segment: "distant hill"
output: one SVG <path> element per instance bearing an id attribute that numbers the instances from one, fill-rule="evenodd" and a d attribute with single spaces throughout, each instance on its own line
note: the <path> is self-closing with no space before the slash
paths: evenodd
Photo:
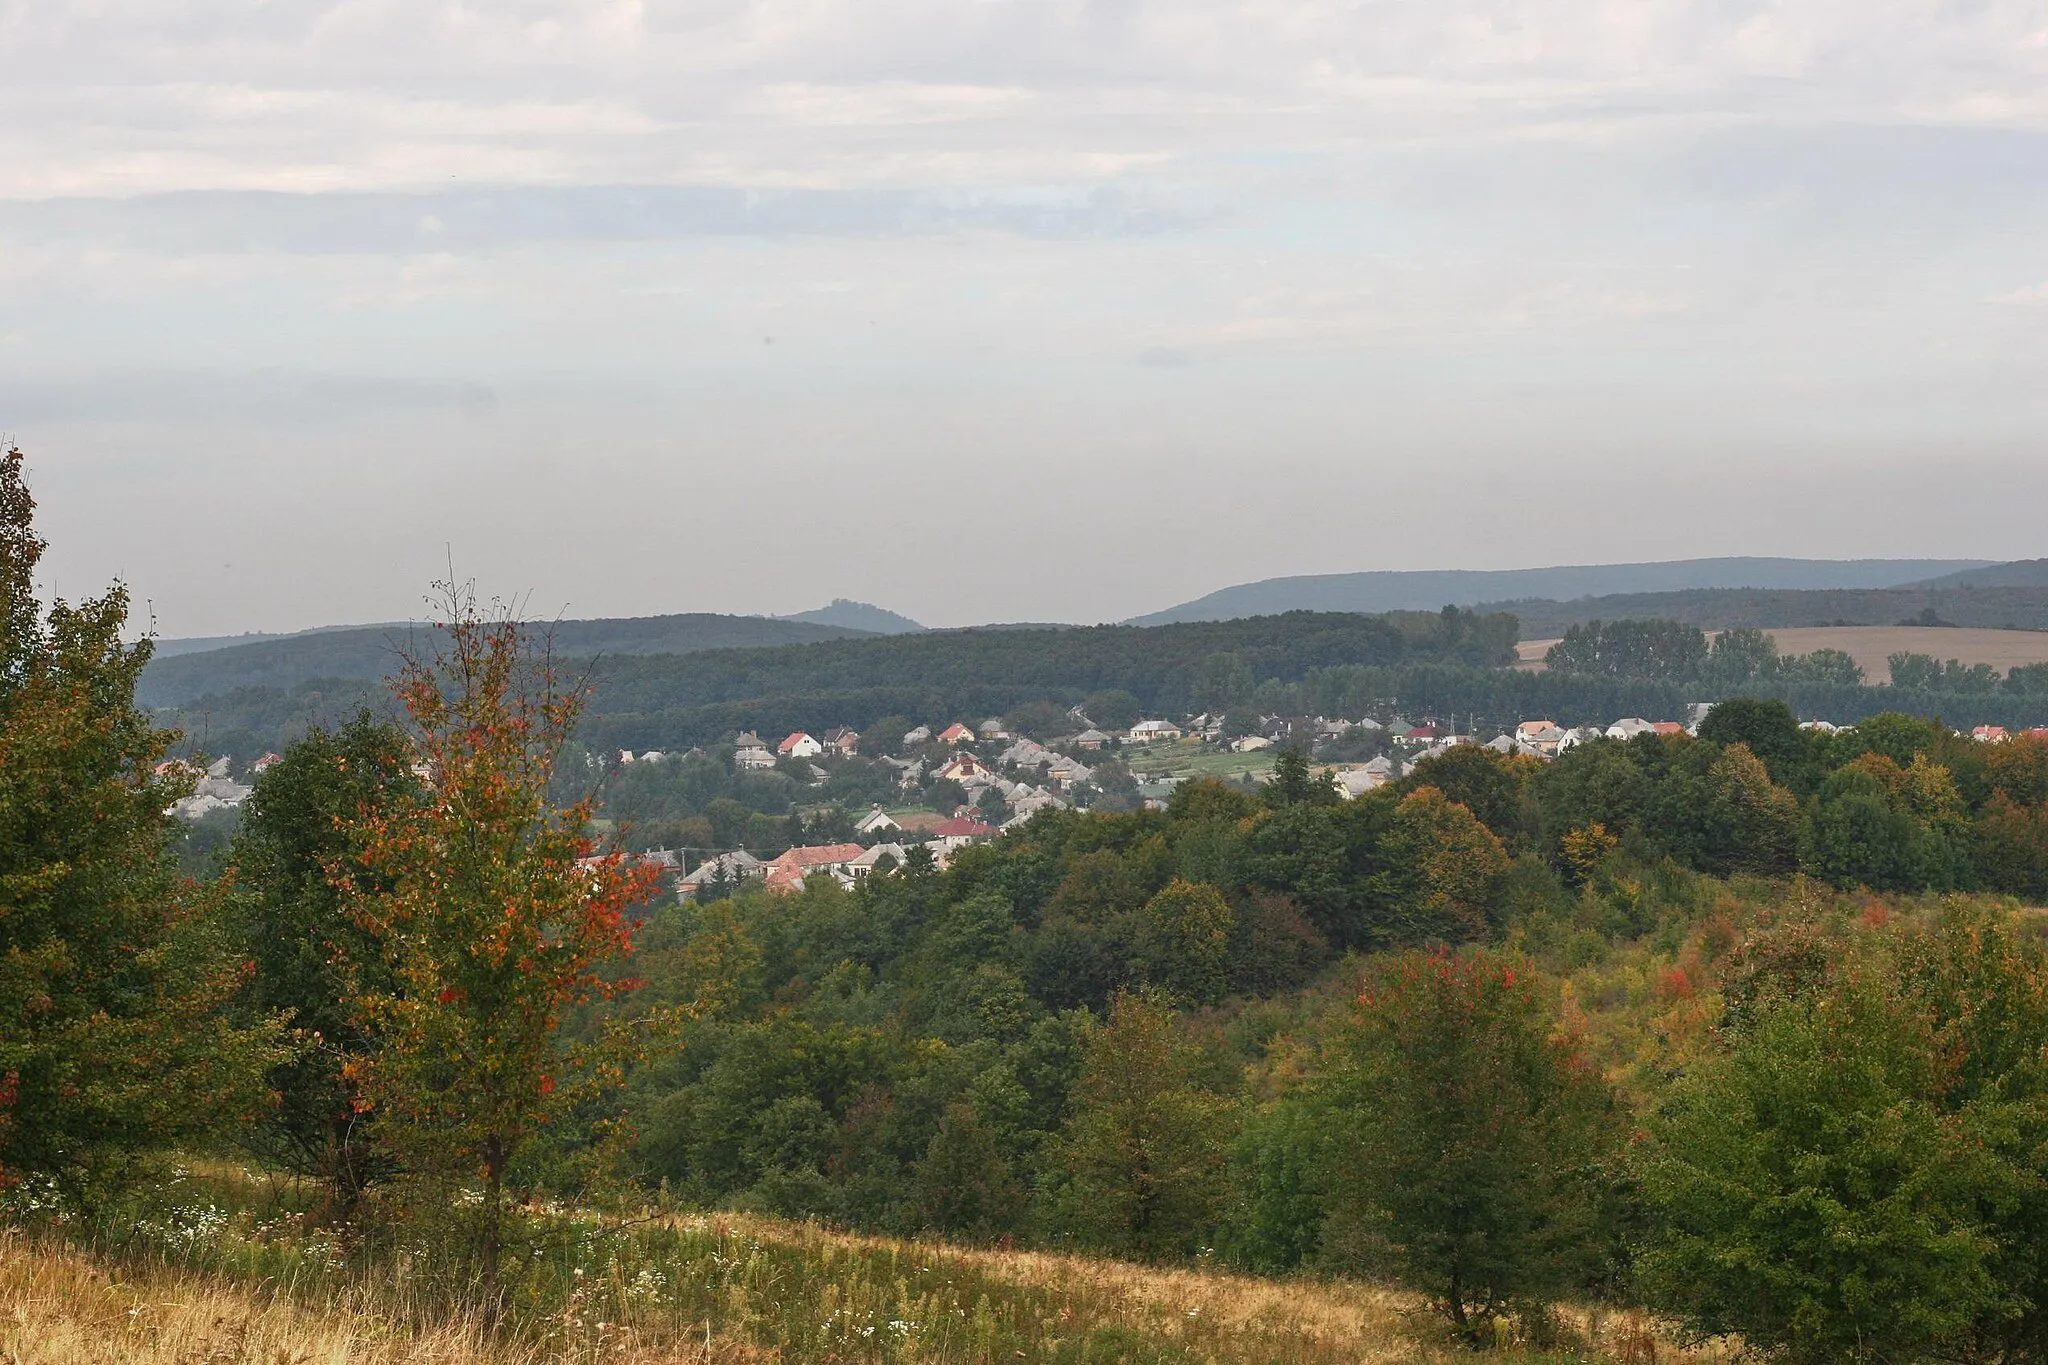
<path id="1" fill-rule="evenodd" d="M 138 686 L 138 700 L 147 707 L 177 706 L 197 697 L 249 687 L 289 689 L 310 679 L 379 679 L 395 671 L 399 651 L 411 643 L 424 644 L 424 625 L 393 625 L 324 630 L 191 652 L 169 651 L 149 664 Z M 555 649 L 564 657 L 585 658 L 602 655 L 681 655 L 707 650 L 800 644 L 869 635 L 873 632 L 805 621 L 697 613 L 654 617 L 557 622 L 552 626 Z"/>
<path id="2" fill-rule="evenodd" d="M 866 603 L 838 597 L 825 607 L 775 618 L 779 620 L 833 626 L 875 634 L 888 635 L 915 633 L 927 629 L 922 624 L 903 615 Z"/>
<path id="3" fill-rule="evenodd" d="M 1567 601 L 1525 599 L 1484 604 L 1482 610 L 1511 612 L 1519 619 L 1523 640 L 1555 637 L 1570 625 L 1597 619 L 1651 618 L 1683 621 L 1707 629 L 1750 627 L 1770 629 L 1827 626 L 1892 626 L 1904 623 L 2048 631 L 2048 587 L 1907 588 L 1819 591 L 1720 589 L 1596 596 Z"/>
<path id="4" fill-rule="evenodd" d="M 2013 587 L 2048 587 L 2048 558 L 2010 562 L 1956 572 L 1905 586 L 1931 589 Z"/>
<path id="5" fill-rule="evenodd" d="M 1815 590 L 1889 588 L 1952 573 L 1993 567 L 1989 560 L 1822 560 L 1750 557 L 1729 557 L 1646 563 L 1558 567 L 1497 571 L 1387 571 L 1277 578 L 1226 588 L 1178 606 L 1133 619 L 1129 624 L 1149 625 L 1283 613 L 1292 610 L 1378 612 L 1533 599 L 1563 601 L 1592 596 L 1670 592 L 1689 589 L 1740 588 Z"/>
<path id="6" fill-rule="evenodd" d="M 155 640 L 153 647 L 153 658 L 160 660 L 244 645 L 299 638 L 308 635 L 367 630 L 396 630 L 402 632 L 409 627 L 406 622 L 327 626 L 292 632 L 247 632 L 237 635 L 209 637 L 182 637 Z"/>

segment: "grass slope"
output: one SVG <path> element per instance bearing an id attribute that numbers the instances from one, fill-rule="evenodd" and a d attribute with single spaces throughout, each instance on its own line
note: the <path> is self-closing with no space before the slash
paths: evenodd
<path id="1" fill-rule="evenodd" d="M 361 1365 L 525 1365 L 673 1361 L 1056 1363 L 1261 1361 L 1301 1365 L 1400 1361 L 1442 1365 L 1468 1358 L 1414 1296 L 1373 1284 L 1302 1279 L 1274 1281 L 1208 1270 L 1149 1267 L 1089 1257 L 848 1235 L 809 1225 L 745 1215 L 666 1216 L 603 1238 L 555 1237 L 516 1297 L 505 1330 L 492 1335 L 463 1313 L 438 1311 L 426 1278 L 402 1263 L 363 1269 L 320 1234 L 299 1232 L 271 1206 L 224 1210 L 185 1188 L 171 1215 L 140 1222 L 149 1236 L 89 1251 L 45 1233 L 0 1232 L 0 1360 L 10 1365 L 333 1362 Z M 1671 1351 L 1640 1316 L 1564 1314 L 1566 1347 L 1542 1352 L 1505 1340 L 1505 1360 L 1714 1361 L 1724 1354 Z M 219 1178 L 184 1182 L 220 1189 Z"/>

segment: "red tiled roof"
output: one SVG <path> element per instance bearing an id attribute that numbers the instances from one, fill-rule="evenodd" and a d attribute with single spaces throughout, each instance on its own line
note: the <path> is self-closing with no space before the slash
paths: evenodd
<path id="1" fill-rule="evenodd" d="M 942 837 L 978 837 L 995 834 L 994 828 L 980 821 L 966 818 L 956 818 L 939 823 L 932 832 Z"/>
<path id="2" fill-rule="evenodd" d="M 865 850 L 858 842 L 822 846 L 802 846 L 791 848 L 771 861 L 768 866 L 787 868 L 810 868 L 848 861 L 859 857 Z"/>

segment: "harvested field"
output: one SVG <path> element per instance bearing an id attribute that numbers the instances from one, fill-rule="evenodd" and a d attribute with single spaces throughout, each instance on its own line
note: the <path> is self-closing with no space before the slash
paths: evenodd
<path id="1" fill-rule="evenodd" d="M 1782 654 L 1795 655 L 1833 648 L 1849 654 L 1863 667 L 1868 682 L 1875 684 L 1889 682 L 1888 657 L 1897 652 L 1923 653 L 1943 660 L 1956 659 L 1966 664 L 1987 663 L 2003 673 L 2018 665 L 2048 662 L 2048 632 L 1976 628 L 1908 626 L 1837 626 L 1770 629 Z M 1517 668 L 1541 669 L 1544 655 L 1556 638 L 1519 642 Z"/>

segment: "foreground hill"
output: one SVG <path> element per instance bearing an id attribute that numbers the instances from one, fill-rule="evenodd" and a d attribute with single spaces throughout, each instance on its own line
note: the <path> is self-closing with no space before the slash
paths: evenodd
<path id="1" fill-rule="evenodd" d="M 148 707 L 174 706 L 206 694 L 252 687 L 289 689 L 312 679 L 378 680 L 396 670 L 399 650 L 424 643 L 426 628 L 409 623 L 311 632 L 192 652 L 177 650 L 153 661 L 143 675 L 137 698 Z M 556 652 L 571 659 L 605 655 L 682 655 L 696 651 L 801 644 L 873 634 L 847 626 L 803 620 L 695 613 L 652 617 L 561 621 L 552 627 Z"/>
<path id="2" fill-rule="evenodd" d="M 560 1363 L 775 1362 L 1162 1362 L 1286 1361 L 1298 1365 L 1410 1362 L 1445 1365 L 1472 1355 L 1444 1338 L 1418 1297 L 1373 1284 L 1265 1280 L 1216 1272 L 1156 1268 L 1081 1256 L 992 1250 L 844 1235 L 764 1217 L 676 1218 L 639 1236 L 630 1279 L 596 1270 L 570 1300 L 493 1337 L 467 1317 L 435 1315 L 402 1287 L 359 1275 L 293 1275 L 295 1290 L 198 1268 L 234 1256 L 239 1231 L 232 1219 L 167 1263 L 156 1257 L 123 1259 L 0 1232 L 0 1359 L 27 1365 L 188 1365 L 192 1362 L 348 1361 L 358 1365 L 556 1365 Z M 1633 1314 L 1565 1315 L 1561 1325 L 1578 1349 L 1547 1355 L 1511 1346 L 1507 1359 L 1577 1361 L 1719 1360 L 1718 1353 L 1658 1351 L 1649 1325 Z"/>
<path id="3" fill-rule="evenodd" d="M 1358 612 L 1435 609 L 1442 606 L 1529 599 L 1567 600 L 1587 596 L 1717 588 L 1826 589 L 1881 588 L 1907 584 L 1952 572 L 1985 568 L 1986 560 L 1821 560 L 1751 557 L 1726 557 L 1647 563 L 1555 567 L 1500 571 L 1393 571 L 1283 577 L 1230 587 L 1165 610 L 1132 619 L 1138 625 L 1231 618 L 1299 610 Z"/>

